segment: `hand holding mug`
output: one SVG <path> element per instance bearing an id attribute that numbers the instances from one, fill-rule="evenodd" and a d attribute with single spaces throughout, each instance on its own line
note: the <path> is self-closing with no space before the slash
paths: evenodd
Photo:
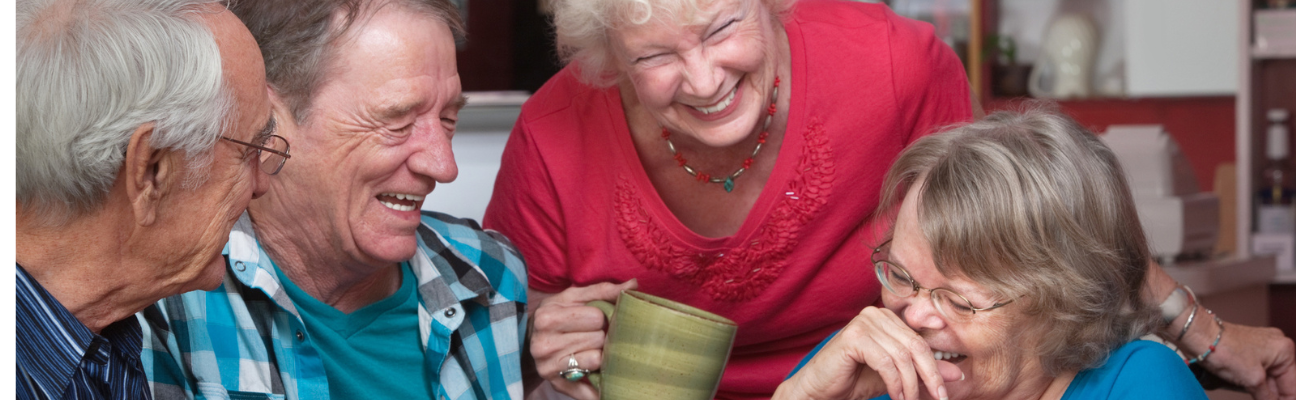
<path id="1" fill-rule="evenodd" d="M 558 391 L 579 400 L 600 398 L 598 392 L 585 381 L 579 380 L 572 382 L 559 375 L 561 371 L 570 369 L 569 363 L 574 359 L 578 369 L 595 370 L 600 369 L 605 336 L 605 319 L 603 311 L 585 304 L 595 300 L 614 301 L 622 291 L 637 288 L 637 281 L 632 280 L 621 284 L 601 283 L 585 287 L 571 287 L 555 295 L 543 296 L 533 313 L 533 328 L 530 349 L 536 363 L 537 372 Z"/>

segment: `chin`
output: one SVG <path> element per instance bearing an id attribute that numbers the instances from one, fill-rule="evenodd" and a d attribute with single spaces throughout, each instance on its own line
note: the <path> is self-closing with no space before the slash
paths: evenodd
<path id="1" fill-rule="evenodd" d="M 193 281 L 188 285 L 192 290 L 201 290 L 208 291 L 216 289 L 223 283 L 226 269 L 226 262 L 224 256 L 219 254 L 210 260 L 203 270 L 199 274 L 195 276 Z"/>
<path id="2" fill-rule="evenodd" d="M 360 249 L 366 257 L 386 263 L 398 263 L 410 260 L 414 256 L 417 245 L 417 241 L 412 231 L 411 234 L 407 236 L 388 237 L 380 240 L 375 240 L 370 243 L 361 245 Z"/>

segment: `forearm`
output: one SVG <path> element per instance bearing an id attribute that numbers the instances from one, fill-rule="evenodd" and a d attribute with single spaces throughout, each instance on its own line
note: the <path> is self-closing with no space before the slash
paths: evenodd
<path id="1" fill-rule="evenodd" d="M 1188 297 L 1186 306 L 1157 332 L 1159 336 L 1177 346 L 1191 357 L 1204 353 L 1208 350 L 1219 332 L 1219 328 L 1214 320 L 1214 316 L 1192 296 Z M 1144 296 L 1150 304 L 1163 305 L 1179 285 L 1157 262 L 1150 261 L 1144 284 Z"/>

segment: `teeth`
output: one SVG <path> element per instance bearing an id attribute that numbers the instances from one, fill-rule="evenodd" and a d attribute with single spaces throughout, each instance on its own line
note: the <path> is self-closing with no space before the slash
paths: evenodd
<path id="1" fill-rule="evenodd" d="M 408 206 L 382 201 L 380 203 L 389 208 L 399 211 L 412 211 L 416 208 L 413 206 Z"/>
<path id="2" fill-rule="evenodd" d="M 948 360 L 964 356 L 957 353 L 952 352 L 938 351 L 933 352 L 935 360 Z"/>
<path id="3" fill-rule="evenodd" d="M 718 112 L 722 111 L 728 107 L 732 102 L 736 94 L 737 86 L 718 104 L 714 106 L 710 107 L 692 107 L 705 114 L 709 114 Z"/>
<path id="4" fill-rule="evenodd" d="M 415 202 L 422 201 L 424 197 L 419 195 L 398 193 L 382 193 L 381 196 L 391 197 L 398 200 L 413 201 Z M 416 209 L 416 205 L 405 205 L 379 200 L 381 204 L 389 208 L 400 211 L 412 211 Z"/>
<path id="5" fill-rule="evenodd" d="M 419 195 L 398 193 L 383 193 L 380 195 L 385 196 L 393 197 L 399 200 L 422 201 L 424 197 Z"/>

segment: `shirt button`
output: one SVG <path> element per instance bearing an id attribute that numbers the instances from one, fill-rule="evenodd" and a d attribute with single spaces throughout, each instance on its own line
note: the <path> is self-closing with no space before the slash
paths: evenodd
<path id="1" fill-rule="evenodd" d="M 456 313 L 456 309 L 452 307 L 452 308 L 447 309 L 444 313 L 445 317 L 449 318 L 453 318 Z"/>
<path id="2" fill-rule="evenodd" d="M 300 330 L 296 332 L 296 338 L 299 342 L 304 341 L 304 339 L 305 335 Z"/>

